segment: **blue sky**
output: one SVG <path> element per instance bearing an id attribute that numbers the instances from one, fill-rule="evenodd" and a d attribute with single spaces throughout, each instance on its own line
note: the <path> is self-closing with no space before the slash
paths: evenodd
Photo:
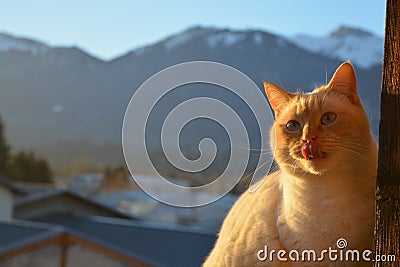
<path id="1" fill-rule="evenodd" d="M 210 0 L 194 1 L 176 1 L 92 0 L 72 0 L 66 1 L 40 0 L 30 1 L 14 0 L 1 3 L 0 14 L 0 31 L 22 36 L 35 38 L 53 45 L 76 45 L 91 53 L 104 59 L 109 59 L 130 50 L 156 41 L 195 25 L 226 27 L 233 29 L 259 29 L 287 36 L 302 33 L 318 36 L 326 35 L 339 25 L 343 24 L 362 28 L 382 36 L 384 32 L 385 6 L 386 0 L 367 1 L 363 0 L 280 0 L 214 1 Z"/>

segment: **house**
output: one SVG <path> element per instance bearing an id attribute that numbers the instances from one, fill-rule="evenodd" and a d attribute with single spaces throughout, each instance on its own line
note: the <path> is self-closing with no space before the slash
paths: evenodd
<path id="1" fill-rule="evenodd" d="M 49 215 L 60 214 L 90 215 L 105 216 L 120 218 L 134 219 L 133 217 L 127 214 L 121 212 L 108 206 L 92 200 L 81 195 L 65 189 L 54 189 L 52 190 L 42 191 L 28 195 L 24 197 L 15 200 L 14 207 L 14 218 L 29 220 Z"/>
<path id="2" fill-rule="evenodd" d="M 116 267 L 135 266 L 200 266 L 206 256 L 212 248 L 216 238 L 216 231 L 209 231 L 199 227 L 144 221 L 94 200 L 68 190 L 51 188 L 44 189 L 21 187 L 6 180 L 0 185 L 4 192 L 2 197 L 7 200 L 7 218 L 0 220 L 0 266 L 9 267 L 53 266 L 57 267 L 104 266 Z M 11 217 L 13 200 L 13 220 Z"/>
<path id="3" fill-rule="evenodd" d="M 110 192 L 100 192 L 90 196 L 94 200 L 116 209 L 138 219 L 149 221 L 155 221 L 176 224 L 182 224 L 196 226 L 212 230 L 219 229 L 222 223 L 223 219 L 237 199 L 237 196 L 229 195 L 224 196 L 216 202 L 201 207 L 191 208 L 183 208 L 166 205 L 154 199 L 142 191 L 121 190 Z M 183 196 L 169 193 L 161 192 L 157 196 L 162 196 L 164 199 L 180 197 L 181 198 L 185 197 L 189 198 L 206 199 L 211 197 L 208 192 L 199 192 L 187 194 Z"/>
<path id="4" fill-rule="evenodd" d="M 207 231 L 201 228 L 197 227 L 169 224 L 164 224 L 138 220 L 130 220 L 117 218 L 90 216 L 85 217 L 79 216 L 70 216 L 66 215 L 62 216 L 53 215 L 40 218 L 40 222 L 48 224 L 58 225 L 71 230 L 77 233 L 92 237 L 97 243 L 112 244 L 112 247 L 123 253 L 132 257 L 139 255 L 144 259 L 150 259 L 156 264 L 153 266 L 168 266 L 175 267 L 200 266 L 214 245 L 216 238 L 215 232 Z"/>
<path id="5" fill-rule="evenodd" d="M 13 207 L 14 195 L 19 196 L 19 195 L 23 195 L 25 192 L 21 189 L 14 185 L 12 182 L 5 178 L 0 176 L 0 219 L 11 219 L 13 216 Z"/>
<path id="6" fill-rule="evenodd" d="M 81 233 L 77 233 L 61 227 L 42 223 L 14 220 L 9 220 L 5 221 L 0 221 L 0 266 L 5 267 L 63 267 L 67 266 L 72 267 L 90 266 L 103 267 L 121 267 L 136 266 L 140 267 L 157 266 L 157 263 L 133 254 L 128 255 L 115 248 L 111 245 L 91 238 Z"/>

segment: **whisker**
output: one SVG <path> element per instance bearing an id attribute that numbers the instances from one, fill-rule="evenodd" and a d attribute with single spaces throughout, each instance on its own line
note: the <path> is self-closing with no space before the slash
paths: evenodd
<path id="1" fill-rule="evenodd" d="M 358 151 L 343 147 L 336 145 L 336 148 L 341 149 L 345 151 L 353 153 L 358 155 L 367 159 L 369 159 L 369 156 L 362 153 Z"/>
<path id="2" fill-rule="evenodd" d="M 251 177 L 259 170 L 264 167 L 269 163 L 272 161 L 273 163 L 273 160 L 270 160 L 263 163 L 254 170 L 247 175 L 243 177 L 246 181 L 247 179 L 247 184 L 244 185 L 245 188 L 249 188 L 251 183 L 253 179 L 248 179 Z M 265 175 L 262 179 L 266 179 L 268 175 L 274 167 L 274 165 L 271 165 L 271 169 Z"/>

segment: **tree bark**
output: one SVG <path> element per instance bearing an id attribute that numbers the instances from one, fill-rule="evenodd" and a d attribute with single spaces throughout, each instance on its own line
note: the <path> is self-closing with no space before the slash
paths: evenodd
<path id="1" fill-rule="evenodd" d="M 385 43 L 384 48 L 384 59 L 382 83 L 381 98 L 381 117 L 379 131 L 379 161 L 378 166 L 377 189 L 375 239 L 375 255 L 387 255 L 391 254 L 396 256 L 396 261 L 392 262 L 375 262 L 375 267 L 388 266 L 400 266 L 400 0 L 387 0 L 386 9 Z"/>

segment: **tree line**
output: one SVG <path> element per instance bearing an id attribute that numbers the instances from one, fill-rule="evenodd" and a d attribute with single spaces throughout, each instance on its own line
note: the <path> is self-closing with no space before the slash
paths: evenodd
<path id="1" fill-rule="evenodd" d="M 14 181 L 37 182 L 49 183 L 53 181 L 53 176 L 52 171 L 48 163 L 45 159 L 36 156 L 33 151 L 18 151 L 14 153 L 11 152 L 11 147 L 7 143 L 4 133 L 4 125 L 2 120 L 0 116 L 0 175 L 1 175 Z"/>

